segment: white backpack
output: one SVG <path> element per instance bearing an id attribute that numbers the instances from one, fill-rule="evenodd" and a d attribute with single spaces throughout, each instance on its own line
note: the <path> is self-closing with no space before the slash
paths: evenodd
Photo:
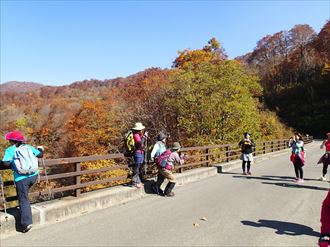
<path id="1" fill-rule="evenodd" d="M 37 158 L 29 147 L 25 145 L 21 145 L 15 149 L 14 160 L 14 169 L 18 174 L 25 175 L 29 175 L 34 173 L 39 170 L 38 169 L 38 160 Z"/>

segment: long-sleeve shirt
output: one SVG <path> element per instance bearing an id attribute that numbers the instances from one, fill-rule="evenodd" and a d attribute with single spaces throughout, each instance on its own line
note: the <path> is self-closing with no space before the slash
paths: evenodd
<path id="1" fill-rule="evenodd" d="M 254 141 L 249 139 L 245 139 L 239 142 L 239 147 L 240 145 L 242 149 L 242 153 L 247 154 L 248 154 L 252 153 L 253 149 L 252 151 L 252 147 L 256 146 L 255 145 Z"/>
<path id="2" fill-rule="evenodd" d="M 293 155 L 294 154 L 299 154 L 301 151 L 304 144 L 303 141 L 297 140 L 299 141 L 295 141 L 293 140 L 289 142 L 289 147 L 291 147 Z"/>
<path id="3" fill-rule="evenodd" d="M 133 136 L 135 144 L 136 150 L 135 152 L 138 153 L 144 153 L 145 145 L 145 136 L 141 137 L 140 134 L 136 133 Z"/>
<path id="4" fill-rule="evenodd" d="M 174 167 L 174 163 L 175 164 L 183 165 L 184 163 L 184 159 L 180 158 L 178 152 L 172 152 L 168 159 L 168 162 L 167 163 L 173 167 Z"/>
<path id="5" fill-rule="evenodd" d="M 151 153 L 151 159 L 154 160 L 154 158 L 159 156 L 161 154 L 166 151 L 166 147 L 165 143 L 161 141 L 157 141 L 154 146 Z"/>

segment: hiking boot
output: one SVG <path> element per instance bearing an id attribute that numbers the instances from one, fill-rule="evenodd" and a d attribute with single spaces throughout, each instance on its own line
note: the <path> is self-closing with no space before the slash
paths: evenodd
<path id="1" fill-rule="evenodd" d="M 252 173 L 248 171 L 247 174 L 248 175 L 252 175 Z"/>
<path id="2" fill-rule="evenodd" d="M 28 225 L 23 231 L 23 233 L 27 233 L 30 229 L 31 231 L 32 225 L 32 224 Z"/>
<path id="3" fill-rule="evenodd" d="M 247 175 L 247 172 L 243 172 L 243 175 Z"/>
<path id="4" fill-rule="evenodd" d="M 174 192 L 171 192 L 164 195 L 167 197 L 171 197 L 175 196 Z"/>
<path id="5" fill-rule="evenodd" d="M 140 183 L 133 185 L 137 188 L 141 188 L 145 185 L 143 183 Z"/>
<path id="6" fill-rule="evenodd" d="M 324 176 L 323 176 L 318 180 L 322 181 L 326 181 L 326 177 Z"/>

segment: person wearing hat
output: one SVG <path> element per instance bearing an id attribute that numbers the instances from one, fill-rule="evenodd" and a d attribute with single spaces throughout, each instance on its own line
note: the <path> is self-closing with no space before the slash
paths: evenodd
<path id="1" fill-rule="evenodd" d="M 11 146 L 6 149 L 3 157 L 2 162 L 3 166 L 7 167 L 11 166 L 11 168 L 14 172 L 14 181 L 18 199 L 19 203 L 19 209 L 21 216 L 21 225 L 24 233 L 29 231 L 32 227 L 32 213 L 29 199 L 28 195 L 29 193 L 29 189 L 34 185 L 37 180 L 38 176 L 38 170 L 30 174 L 19 174 L 15 167 L 14 163 L 15 151 L 23 145 L 27 146 L 37 158 L 43 158 L 43 147 L 38 145 L 37 149 L 29 145 L 25 144 L 25 139 L 21 132 L 17 131 L 6 133 L 5 137 L 9 142 Z"/>
<path id="2" fill-rule="evenodd" d="M 327 135 L 327 139 L 323 141 L 320 147 L 322 150 L 325 146 L 325 153 L 320 159 L 317 164 L 323 163 L 322 176 L 319 180 L 324 181 L 326 181 L 326 177 L 328 166 L 330 163 L 330 132 L 329 132 L 325 135 Z"/>
<path id="3" fill-rule="evenodd" d="M 139 123 L 135 123 L 134 127 L 132 128 L 134 141 L 135 145 L 135 150 L 133 155 L 134 161 L 132 179 L 132 185 L 138 188 L 142 188 L 143 184 L 140 177 L 140 171 L 142 167 L 143 161 L 144 163 L 144 158 L 146 145 L 146 141 L 148 137 L 148 132 L 145 132 L 145 127 L 142 123 L 138 122 Z"/>
<path id="4" fill-rule="evenodd" d="M 295 182 L 300 183 L 304 182 L 303 177 L 303 168 L 305 161 L 305 155 L 303 150 L 304 142 L 302 141 L 302 137 L 299 133 L 295 132 L 293 136 L 289 139 L 289 146 L 292 149 L 290 159 L 294 166 L 295 174 L 296 175 Z"/>
<path id="5" fill-rule="evenodd" d="M 159 156 L 166 151 L 166 136 L 163 132 L 159 132 L 157 136 L 157 141 L 154 146 L 151 153 L 151 161 L 153 161 L 156 163 Z M 164 193 L 163 192 L 160 188 L 158 188 L 157 184 L 163 184 L 161 183 L 165 180 L 160 172 L 159 166 L 158 169 L 157 179 L 156 183 L 152 185 L 152 187 L 155 192 L 155 193 L 160 195 Z"/>
<path id="6" fill-rule="evenodd" d="M 168 197 L 172 197 L 175 195 L 172 191 L 174 188 L 176 183 L 176 179 L 173 173 L 174 165 L 177 164 L 181 165 L 185 163 L 184 162 L 185 156 L 183 155 L 180 157 L 178 153 L 181 147 L 181 146 L 178 142 L 174 142 L 171 148 L 170 147 L 170 152 L 171 152 L 166 162 L 166 166 L 164 167 L 158 167 L 159 171 L 159 174 L 157 178 L 157 182 L 153 185 L 153 188 L 156 193 L 162 191 L 160 188 L 165 178 L 169 181 L 168 182 L 163 193 L 163 195 Z M 158 194 L 162 195 L 161 193 Z"/>
<path id="7" fill-rule="evenodd" d="M 253 157 L 252 155 L 253 151 L 253 147 L 255 147 L 255 145 L 254 141 L 250 139 L 250 134 L 251 133 L 248 132 L 244 133 L 244 139 L 240 141 L 238 145 L 241 146 L 241 151 L 242 153 L 240 158 L 242 161 L 242 166 L 243 174 L 246 175 L 251 175 L 250 169 L 251 165 L 252 160 L 253 162 Z M 246 165 L 247 163 L 247 167 Z"/>

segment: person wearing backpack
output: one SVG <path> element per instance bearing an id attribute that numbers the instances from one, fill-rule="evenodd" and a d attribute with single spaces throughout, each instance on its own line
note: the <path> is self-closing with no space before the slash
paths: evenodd
<path id="1" fill-rule="evenodd" d="M 166 151 L 166 136 L 164 133 L 160 132 L 157 136 L 157 141 L 153 147 L 151 154 L 151 161 L 156 163 L 157 164 L 158 157 L 163 153 Z M 157 184 L 161 184 L 163 182 L 159 182 L 164 180 L 161 173 L 160 174 L 160 170 L 157 166 L 158 171 L 156 184 L 155 182 L 152 186 L 152 187 L 155 193 L 161 195 L 163 194 L 163 191 L 159 188 L 158 188 Z"/>
<path id="2" fill-rule="evenodd" d="M 181 165 L 184 164 L 184 154 L 180 157 L 178 153 L 181 147 L 179 143 L 178 142 L 174 142 L 170 150 L 167 150 L 160 155 L 157 161 L 158 168 L 159 172 L 159 176 L 157 179 L 157 181 L 153 187 L 153 188 L 156 193 L 162 190 L 160 188 L 165 178 L 169 181 L 165 188 L 164 193 L 163 195 L 167 197 L 172 197 L 175 195 L 172 191 L 174 188 L 176 183 L 176 179 L 172 171 L 174 169 L 174 165 L 177 164 Z"/>
<path id="3" fill-rule="evenodd" d="M 138 122 L 139 123 L 135 123 L 135 125 L 132 129 L 133 133 L 134 144 L 135 146 L 133 155 L 134 161 L 132 179 L 132 185 L 136 187 L 137 188 L 142 188 L 143 184 L 140 177 L 140 170 L 144 161 L 145 150 L 146 146 L 146 142 L 148 137 L 148 133 L 142 123 Z"/>
<path id="4" fill-rule="evenodd" d="M 252 154 L 253 152 L 252 148 L 256 146 L 255 145 L 254 141 L 250 139 L 250 133 L 246 132 L 245 134 L 244 132 L 244 139 L 240 141 L 238 145 L 242 147 L 241 148 L 242 153 L 240 158 L 242 161 L 242 165 L 243 175 L 251 175 L 250 169 L 251 165 L 252 160 L 253 162 L 253 158 Z M 247 167 L 245 166 L 247 163 Z"/>
<path id="5" fill-rule="evenodd" d="M 14 181 L 16 189 L 18 199 L 19 203 L 19 209 L 21 217 L 21 225 L 24 233 L 28 232 L 32 227 L 32 213 L 29 199 L 28 195 L 29 193 L 29 189 L 34 185 L 37 180 L 39 171 L 38 170 L 38 158 L 43 158 L 43 147 L 38 145 L 37 149 L 25 143 L 25 139 L 21 132 L 17 131 L 6 133 L 5 137 L 9 142 L 11 146 L 6 149 L 3 157 L 2 162 L 3 166 L 8 167 L 10 166 L 14 173 Z"/>

